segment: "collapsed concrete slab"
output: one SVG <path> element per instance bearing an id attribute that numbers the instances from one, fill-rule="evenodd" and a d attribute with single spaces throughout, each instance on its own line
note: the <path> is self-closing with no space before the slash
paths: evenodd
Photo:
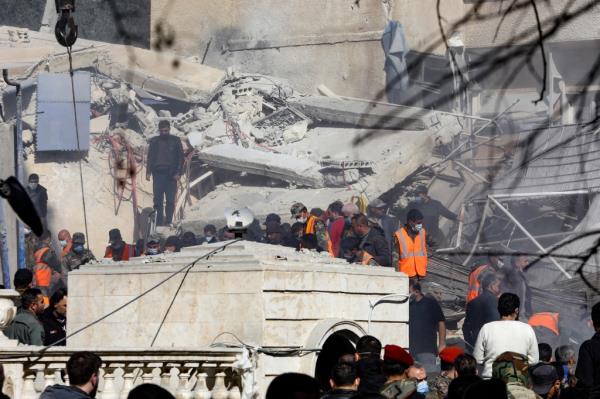
<path id="1" fill-rule="evenodd" d="M 305 186 L 318 188 L 324 185 L 322 176 L 319 172 L 320 166 L 316 163 L 309 160 L 296 158 L 290 155 L 245 148 L 231 144 L 222 144 L 207 148 L 199 152 L 198 158 L 213 167 L 259 175 Z"/>

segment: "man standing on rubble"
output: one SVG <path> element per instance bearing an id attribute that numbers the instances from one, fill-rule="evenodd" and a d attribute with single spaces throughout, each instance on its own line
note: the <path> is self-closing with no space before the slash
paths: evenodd
<path id="1" fill-rule="evenodd" d="M 154 208 L 157 213 L 157 218 L 156 222 L 159 226 L 171 224 L 174 211 L 177 188 L 177 184 L 180 178 L 184 159 L 183 147 L 180 138 L 170 135 L 170 123 L 165 120 L 161 120 L 158 125 L 159 131 L 159 136 L 153 137 L 150 141 L 147 158 L 147 167 L 146 178 L 149 182 L 151 175 L 153 179 L 153 196 Z M 163 203 L 166 197 L 166 207 L 163 207 Z"/>
<path id="2" fill-rule="evenodd" d="M 315 249 L 318 251 L 327 251 L 334 258 L 334 253 L 332 244 L 328 234 L 327 229 L 323 221 L 316 216 L 309 214 L 306 206 L 301 203 L 294 203 L 290 210 L 292 218 L 299 222 L 304 224 L 301 241 L 301 248 Z"/>
<path id="3" fill-rule="evenodd" d="M 406 225 L 402 227 L 395 233 L 394 248 L 392 255 L 392 265 L 396 267 L 398 271 L 405 273 L 410 278 L 415 278 L 420 279 L 426 276 L 428 260 L 426 242 L 426 233 L 423 227 L 423 216 L 419 210 L 412 209 L 408 212 Z"/>
<path id="4" fill-rule="evenodd" d="M 410 206 L 411 208 L 418 209 L 423 215 L 423 223 L 428 233 L 431 245 L 438 245 L 444 242 L 445 238 L 439 227 L 439 220 L 441 216 L 453 221 L 459 220 L 459 216 L 449 210 L 439 201 L 431 198 L 428 194 L 427 186 L 421 185 L 416 188 L 417 199 Z"/>

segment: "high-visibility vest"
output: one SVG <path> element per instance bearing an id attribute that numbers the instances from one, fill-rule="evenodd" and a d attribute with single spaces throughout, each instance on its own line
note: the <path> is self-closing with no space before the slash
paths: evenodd
<path id="1" fill-rule="evenodd" d="M 545 312 L 540 312 L 542 313 L 537 313 L 533 315 L 529 318 L 528 323 L 531 327 L 540 327 L 538 326 L 544 327 L 548 329 L 557 335 L 560 335 L 559 329 L 558 322 L 559 313 Z"/>
<path id="2" fill-rule="evenodd" d="M 316 216 L 312 215 L 311 214 L 307 220 L 306 225 L 304 232 L 305 235 L 315 235 L 315 225 L 318 220 L 319 220 Z M 330 237 L 329 239 L 329 235 L 326 230 L 325 233 L 327 237 L 327 247 L 326 249 L 328 253 L 329 253 L 331 257 L 335 257 L 335 253 Z"/>
<path id="3" fill-rule="evenodd" d="M 397 266 L 397 270 L 402 272 L 408 275 L 408 277 L 413 277 L 417 276 L 422 277 L 426 277 L 427 267 L 426 234 L 425 229 L 423 229 L 417 234 L 413 240 L 408 233 L 405 227 L 401 227 L 394 235 L 399 252 L 399 258 Z"/>
<path id="4" fill-rule="evenodd" d="M 46 288 L 50 286 L 52 277 L 52 271 L 48 264 L 43 261 L 44 256 L 49 250 L 48 246 L 37 250 L 34 255 L 35 264 L 33 268 L 33 286 L 38 287 Z"/>
<path id="5" fill-rule="evenodd" d="M 121 260 L 123 261 L 127 261 L 132 257 L 134 256 L 133 247 L 128 244 L 124 244 L 123 252 Z M 108 258 L 112 259 L 113 258 L 112 247 L 108 246 L 106 249 L 105 253 L 104 258 Z"/>
<path id="6" fill-rule="evenodd" d="M 467 297 L 466 300 L 467 303 L 479 296 L 481 284 L 480 283 L 479 278 L 482 274 L 489 266 L 486 264 L 479 266 L 471 272 L 469 276 Z"/>

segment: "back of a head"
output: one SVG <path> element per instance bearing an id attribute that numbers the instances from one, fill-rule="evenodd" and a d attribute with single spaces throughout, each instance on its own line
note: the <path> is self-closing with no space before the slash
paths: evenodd
<path id="1" fill-rule="evenodd" d="M 592 308 L 591 316 L 594 327 L 596 330 L 600 329 L 600 302 L 597 302 Z"/>
<path id="2" fill-rule="evenodd" d="M 102 361 L 99 356 L 91 352 L 75 352 L 69 359 L 67 362 L 66 368 L 70 384 L 74 386 L 80 386 L 86 384 L 91 378 L 93 374 L 98 374 Z"/>
<path id="3" fill-rule="evenodd" d="M 343 203 L 340 201 L 335 201 L 328 206 L 328 210 L 337 214 L 340 215 L 342 214 Z"/>
<path id="4" fill-rule="evenodd" d="M 37 300 L 38 295 L 42 295 L 42 291 L 40 289 L 36 288 L 29 288 L 25 290 L 21 296 L 21 305 L 23 309 L 27 309 L 29 308 L 31 304 L 35 303 Z"/>
<path id="5" fill-rule="evenodd" d="M 510 293 L 503 293 L 500 297 L 498 301 L 498 311 L 501 316 L 509 316 L 513 314 L 520 306 L 520 302 L 519 298 L 516 294 Z"/>
<path id="6" fill-rule="evenodd" d="M 576 353 L 575 349 L 572 346 L 568 345 L 564 345 L 556 348 L 555 353 L 555 358 L 556 362 L 562 364 L 566 364 L 571 359 L 575 357 Z"/>
<path id="7" fill-rule="evenodd" d="M 501 380 L 492 378 L 488 380 L 481 380 L 467 387 L 462 397 L 465 399 L 479 399 L 483 398 L 490 399 L 506 399 L 508 396 L 506 384 Z"/>
<path id="8" fill-rule="evenodd" d="M 455 360 L 454 365 L 456 371 L 459 376 L 477 375 L 477 364 L 475 359 L 472 355 L 468 354 L 463 354 L 458 356 Z"/>
<path id="9" fill-rule="evenodd" d="M 357 377 L 357 371 L 356 367 L 353 363 L 345 362 L 338 362 L 333 368 L 331 373 L 331 377 L 336 387 L 344 386 L 348 386 L 352 385 L 355 381 Z"/>
<path id="10" fill-rule="evenodd" d="M 545 343 L 539 343 L 538 345 L 539 359 L 540 361 L 545 362 L 550 362 L 552 357 L 552 348 L 549 344 Z"/>
<path id="11" fill-rule="evenodd" d="M 320 396 L 320 387 L 318 381 L 307 375 L 299 373 L 285 373 L 278 376 L 270 383 L 266 393 L 265 399 L 318 399 Z"/>
<path id="12" fill-rule="evenodd" d="M 165 389 L 155 384 L 146 383 L 138 386 L 131 390 L 128 395 L 127 399 L 175 399 L 175 397 Z"/>
<path id="13" fill-rule="evenodd" d="M 465 376 L 460 376 L 452 380 L 448 388 L 448 392 L 447 399 L 463 399 L 464 395 L 468 388 L 477 383 L 481 381 L 481 378 L 475 375 L 467 375 Z"/>
<path id="14" fill-rule="evenodd" d="M 380 341 L 376 338 L 369 335 L 365 335 L 359 339 L 356 345 L 356 352 L 362 357 L 375 357 L 380 358 L 381 354 L 382 345 Z"/>
<path id="15" fill-rule="evenodd" d="M 19 269 L 15 272 L 14 279 L 14 283 L 15 289 L 24 289 L 28 287 L 32 283 L 33 279 L 33 275 L 32 271 L 26 268 Z"/>

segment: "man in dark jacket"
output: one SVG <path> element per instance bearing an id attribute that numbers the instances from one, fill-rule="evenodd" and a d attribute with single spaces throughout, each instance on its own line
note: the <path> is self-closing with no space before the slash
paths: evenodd
<path id="1" fill-rule="evenodd" d="M 44 343 L 44 329 L 38 318 L 44 309 L 43 296 L 41 290 L 34 288 L 29 288 L 21 295 L 21 306 L 18 310 L 15 318 L 11 324 L 4 330 L 4 334 L 9 338 L 18 340 L 22 345 L 33 345 L 42 346 Z"/>
<path id="2" fill-rule="evenodd" d="M 423 215 L 423 223 L 428 235 L 427 239 L 431 246 L 438 246 L 444 243 L 445 239 L 444 235 L 439 227 L 439 220 L 441 216 L 453 221 L 459 220 L 457 215 L 449 210 L 439 201 L 432 198 L 428 195 L 427 187 L 422 185 L 416 188 L 417 197 L 415 202 L 410 204 L 408 209 L 418 209 Z"/>
<path id="3" fill-rule="evenodd" d="M 388 244 L 385 238 L 378 229 L 370 227 L 367 217 L 364 215 L 361 214 L 353 216 L 352 220 L 354 233 L 360 240 L 358 258 L 355 262 L 369 265 L 390 266 L 391 262 L 391 256 Z"/>
<path id="4" fill-rule="evenodd" d="M 399 224 L 397 219 L 387 214 L 387 204 L 378 197 L 369 203 L 368 208 L 369 220 L 371 221 L 383 231 L 385 239 L 386 239 L 390 253 L 394 242 L 394 235 L 398 229 Z"/>
<path id="5" fill-rule="evenodd" d="M 33 204 L 38 214 L 42 221 L 44 228 L 46 228 L 47 206 L 48 200 L 47 189 L 43 186 L 39 184 L 39 176 L 36 174 L 31 174 L 28 178 L 28 185 L 26 188 L 27 193 L 32 201 Z"/>
<path id="6" fill-rule="evenodd" d="M 575 375 L 577 382 L 576 388 L 582 398 L 596 399 L 600 398 L 600 302 L 592 306 L 591 318 L 596 332 L 593 337 L 582 344 L 579 350 L 579 355 Z"/>
<path id="7" fill-rule="evenodd" d="M 51 345 L 55 343 L 60 346 L 65 346 L 66 342 L 65 338 L 66 334 L 67 292 L 65 289 L 59 289 L 54 293 L 50 299 L 50 305 L 41 315 L 40 320 L 44 328 L 45 337 L 44 338 L 44 345 Z"/>
<path id="8" fill-rule="evenodd" d="M 381 352 L 382 346 L 380 341 L 376 338 L 372 336 L 367 335 L 360 338 L 356 345 L 356 352 L 355 357 L 358 375 L 360 382 L 358 389 L 358 393 L 369 393 L 378 394 L 381 390 L 386 381 L 382 368 Z"/>
<path id="9" fill-rule="evenodd" d="M 481 294 L 467 304 L 465 321 L 463 325 L 463 333 L 465 340 L 470 346 L 469 351 L 473 349 L 480 330 L 483 325 L 489 322 L 499 320 L 499 314 L 497 310 L 498 302 L 498 296 L 500 293 L 500 281 L 496 274 L 490 273 L 484 276 L 481 284 L 483 290 Z"/>
<path id="10" fill-rule="evenodd" d="M 69 359 L 67 363 L 66 368 L 69 379 L 70 386 L 61 385 L 57 384 L 46 388 L 41 394 L 40 399 L 83 399 L 94 398 L 98 389 L 99 375 L 99 371 L 102 364 L 101 358 L 95 354 L 90 352 L 75 352 Z"/>
<path id="11" fill-rule="evenodd" d="M 171 223 L 174 211 L 177 188 L 177 183 L 181 176 L 184 158 L 183 147 L 181 141 L 178 137 L 170 135 L 170 122 L 163 120 L 159 122 L 159 136 L 154 137 L 150 140 L 147 159 L 147 167 L 146 178 L 149 182 L 151 175 L 153 179 L 154 208 L 157 212 L 157 226 L 167 225 Z M 166 207 L 163 207 L 163 202 L 166 197 Z"/>
<path id="12" fill-rule="evenodd" d="M 503 293 L 512 293 L 518 296 L 521 300 L 521 306 L 519 310 L 519 315 L 523 320 L 527 320 L 532 314 L 531 291 L 525 272 L 526 268 L 529 266 L 528 255 L 521 253 L 516 253 L 511 256 L 511 264 L 505 266 L 500 270 L 503 275 L 500 291 Z"/>
<path id="13" fill-rule="evenodd" d="M 61 276 L 66 287 L 68 273 L 79 268 L 82 265 L 92 261 L 96 261 L 96 258 L 90 250 L 85 248 L 85 235 L 80 232 L 73 233 L 71 249 L 61 260 Z"/>
<path id="14" fill-rule="evenodd" d="M 356 366 L 352 363 L 339 362 L 339 363 L 335 365 L 332 371 L 330 381 L 331 390 L 320 399 L 345 399 L 352 398 L 357 392 L 359 381 L 357 373 Z"/>

